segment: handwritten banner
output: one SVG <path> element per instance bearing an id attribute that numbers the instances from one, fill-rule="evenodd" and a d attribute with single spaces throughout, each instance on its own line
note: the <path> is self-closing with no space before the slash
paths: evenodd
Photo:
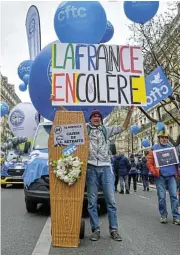
<path id="1" fill-rule="evenodd" d="M 97 45 L 93 44 L 72 44 L 54 43 L 52 46 L 52 106 L 63 105 L 109 105 L 113 106 L 120 105 L 124 106 L 133 105 L 146 105 L 146 94 L 142 55 L 141 48 L 137 46 L 129 46 L 107 45 L 101 44 Z"/>

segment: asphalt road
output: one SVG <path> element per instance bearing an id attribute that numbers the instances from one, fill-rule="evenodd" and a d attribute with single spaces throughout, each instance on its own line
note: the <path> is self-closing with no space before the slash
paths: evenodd
<path id="1" fill-rule="evenodd" d="M 6 189 L 1 189 L 1 249 L 1 255 L 31 255 L 35 245 L 49 214 L 47 208 L 39 208 L 36 214 L 28 214 L 25 207 L 24 196 L 24 192 L 22 187 L 20 188 L 10 186 Z"/>
<path id="2" fill-rule="evenodd" d="M 90 255 L 92 254 L 107 255 L 111 254 L 116 255 L 172 255 L 179 255 L 180 243 L 180 226 L 176 226 L 172 224 L 172 218 L 169 212 L 169 222 L 166 226 L 159 223 L 159 216 L 157 208 L 157 202 L 156 191 L 152 190 L 149 192 L 143 192 L 141 187 L 139 185 L 137 193 L 132 192 L 130 195 L 122 195 L 116 192 L 116 197 L 118 210 L 119 226 L 119 231 L 123 238 L 123 242 L 116 242 L 110 239 L 108 231 L 108 224 L 107 215 L 101 216 L 101 239 L 97 242 L 91 242 L 89 239 L 90 233 L 89 219 L 85 218 L 86 224 L 86 229 L 85 238 L 81 242 L 79 247 L 75 249 L 69 248 L 57 248 L 49 247 L 47 254 L 49 255 Z M 49 215 L 47 208 L 40 208 L 36 214 L 27 214 L 25 208 L 23 190 L 21 189 L 10 189 L 1 190 L 2 202 L 2 254 L 5 255 L 22 255 L 46 254 L 44 251 L 37 253 L 33 253 L 34 247 L 35 247 L 39 237 Z M 48 234 L 47 238 L 51 238 L 48 230 Z"/>

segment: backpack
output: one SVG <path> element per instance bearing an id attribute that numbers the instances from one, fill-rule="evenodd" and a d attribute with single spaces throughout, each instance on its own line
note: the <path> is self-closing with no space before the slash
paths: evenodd
<path id="1" fill-rule="evenodd" d="M 137 166 L 135 162 L 131 162 L 131 167 L 130 171 L 136 171 L 137 170 Z"/>
<path id="2" fill-rule="evenodd" d="M 107 144 L 107 128 L 106 130 L 105 126 L 102 125 L 101 128 L 102 126 L 102 131 L 106 142 Z M 92 128 L 88 125 L 87 124 L 87 128 L 88 136 L 89 136 Z"/>

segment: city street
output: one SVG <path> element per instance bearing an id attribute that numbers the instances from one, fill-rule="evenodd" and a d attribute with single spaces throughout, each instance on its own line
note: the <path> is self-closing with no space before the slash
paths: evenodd
<path id="1" fill-rule="evenodd" d="M 141 186 L 138 186 L 137 194 L 133 192 L 129 195 L 121 195 L 116 192 L 116 197 L 118 209 L 119 221 L 119 230 L 123 238 L 123 242 L 115 242 L 109 238 L 107 219 L 106 215 L 102 215 L 100 218 L 101 222 L 101 239 L 97 242 L 92 243 L 89 239 L 90 234 L 89 219 L 85 217 L 86 223 L 86 230 L 85 237 L 81 242 L 78 248 L 65 249 L 51 247 L 50 240 L 50 227 L 49 212 L 48 208 L 40 206 L 36 214 L 27 214 L 24 201 L 24 193 L 22 188 L 14 188 L 10 187 L 6 189 L 1 189 L 2 205 L 2 255 L 21 255 L 54 255 L 58 254 L 63 255 L 87 255 L 96 254 L 107 255 L 111 254 L 116 255 L 142 255 L 179 255 L 179 241 L 180 227 L 172 224 L 171 214 L 169 217 L 169 222 L 166 226 L 159 223 L 159 215 L 157 209 L 157 203 L 156 190 L 152 189 L 148 192 L 143 192 Z M 170 213 L 170 207 L 168 206 L 169 211 Z"/>

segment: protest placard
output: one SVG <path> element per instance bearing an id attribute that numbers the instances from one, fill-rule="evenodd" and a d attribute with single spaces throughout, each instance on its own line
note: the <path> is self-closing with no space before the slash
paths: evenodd
<path id="1" fill-rule="evenodd" d="M 54 126 L 54 145 L 55 147 L 67 145 L 73 144 L 76 145 L 84 144 L 85 140 L 84 139 L 84 131 L 83 124 L 70 124 L 68 125 Z"/>
<path id="2" fill-rule="evenodd" d="M 172 165 L 180 163 L 179 162 L 178 157 L 175 147 L 171 147 L 173 148 L 169 148 L 157 150 L 153 151 L 156 167 L 160 167 Z"/>
<path id="3" fill-rule="evenodd" d="M 146 93 L 144 76 L 142 52 L 140 47 L 136 46 L 130 46 L 108 45 L 101 44 L 97 45 L 93 44 L 76 44 L 54 43 L 52 47 L 52 106 L 63 105 L 109 105 L 113 106 L 121 105 L 125 106 L 134 105 L 146 105 Z"/>

